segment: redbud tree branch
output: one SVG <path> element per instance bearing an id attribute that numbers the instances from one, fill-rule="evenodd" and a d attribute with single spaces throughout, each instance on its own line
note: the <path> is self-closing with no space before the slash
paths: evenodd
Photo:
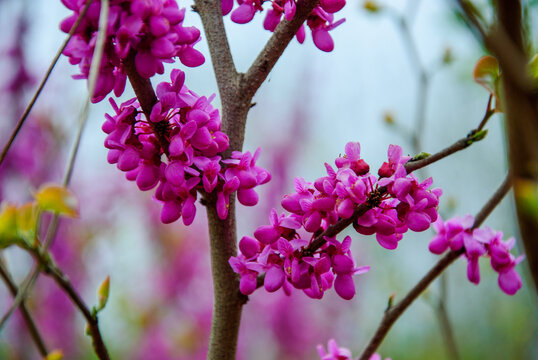
<path id="1" fill-rule="evenodd" d="M 408 173 L 420 169 L 468 147 L 477 141 L 479 141 L 484 138 L 485 133 L 481 132 L 471 131 L 466 137 L 461 139 L 444 149 L 423 159 L 415 161 L 410 161 L 405 164 L 405 168 Z M 367 202 L 364 203 L 356 207 L 352 216 L 347 219 L 341 219 L 335 224 L 330 226 L 319 235 L 315 237 L 308 247 L 302 252 L 305 254 L 312 254 L 326 243 L 325 237 L 333 237 L 342 231 L 354 222 L 374 205 Z M 383 194 L 387 191 L 386 187 L 381 187 L 374 191 L 376 197 Z"/>
<path id="2" fill-rule="evenodd" d="M 294 18 L 289 22 L 283 19 L 276 28 L 273 34 L 245 75 L 243 81 L 243 90 L 252 98 L 256 92 L 268 75 L 290 42 L 293 38 L 310 13 L 320 1 L 318 0 L 297 0 L 296 11 Z"/>
<path id="3" fill-rule="evenodd" d="M 359 358 L 359 360 L 368 360 L 373 354 L 379 346 L 393 325 L 402 314 L 435 279 L 451 264 L 465 252 L 464 248 L 457 251 L 450 251 L 437 262 L 428 272 L 407 294 L 399 303 L 387 309 L 374 335 Z M 510 189 L 512 184 L 510 174 L 508 174 L 501 185 L 476 216 L 472 229 L 478 228 L 500 202 Z"/>
<path id="4" fill-rule="evenodd" d="M 52 261 L 48 253 L 44 253 L 39 249 L 32 252 L 37 262 L 42 268 L 43 273 L 51 277 L 66 294 L 86 319 L 92 341 L 93 349 L 100 360 L 110 360 L 110 358 L 99 329 L 97 313 L 95 311 L 91 311 L 84 301 L 75 289 L 65 274 Z"/>
<path id="5" fill-rule="evenodd" d="M 46 83 L 54 68 L 59 58 L 83 19 L 90 5 L 93 0 L 89 0 L 86 4 L 76 21 L 70 30 L 65 40 L 58 50 L 49 66 L 49 67 L 32 98 L 20 118 L 8 141 L 4 147 L 0 156 L 0 165 L 3 162 L 10 148 L 19 132 L 26 120 Z"/>
<path id="6" fill-rule="evenodd" d="M 48 351 L 40 333 L 23 300 L 20 304 L 19 308 L 28 331 L 40 354 L 44 358 L 48 355 Z M 18 292 L 18 288 L 5 266 L 2 260 L 0 260 L 0 275 L 14 298 Z"/>

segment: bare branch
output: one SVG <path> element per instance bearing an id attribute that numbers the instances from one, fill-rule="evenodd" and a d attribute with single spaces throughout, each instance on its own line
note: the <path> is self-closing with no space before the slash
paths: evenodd
<path id="1" fill-rule="evenodd" d="M 89 329 L 89 333 L 92 338 L 92 344 L 96 354 L 100 360 L 110 360 L 108 352 L 101 335 L 98 323 L 98 318 L 96 313 L 91 311 L 84 301 L 72 285 L 67 277 L 52 261 L 47 253 L 43 254 L 39 248 L 32 252 L 32 253 L 42 268 L 43 266 L 43 272 L 47 275 L 51 277 L 66 294 L 86 319 Z"/>
<path id="2" fill-rule="evenodd" d="M 259 88 L 270 72 L 286 48 L 308 16 L 319 2 L 319 0 L 298 0 L 296 11 L 294 18 L 289 22 L 283 19 L 275 30 L 273 34 L 254 62 L 248 70 L 243 80 L 242 87 L 243 92 L 251 99 Z"/>
<path id="3" fill-rule="evenodd" d="M 437 262 L 428 272 L 407 294 L 398 304 L 387 309 L 374 335 L 365 349 L 359 358 L 361 360 L 368 360 L 379 346 L 392 326 L 400 316 L 437 277 L 452 263 L 461 255 L 464 253 L 465 249 L 463 248 L 457 251 L 450 251 Z M 476 216 L 472 229 L 478 228 L 508 192 L 511 186 L 510 174 L 508 174 L 501 185 Z"/>
<path id="4" fill-rule="evenodd" d="M 227 98 L 236 96 L 238 81 L 239 79 L 230 49 L 223 21 L 220 1 L 200 0 L 195 0 L 195 6 L 201 18 L 206 36 L 212 62 L 221 98 Z M 223 101 L 223 107 L 225 106 Z"/>
<path id="5" fill-rule="evenodd" d="M 44 358 L 48 355 L 48 351 L 40 333 L 31 315 L 26 307 L 25 301 L 21 302 L 19 307 L 28 331 L 40 354 Z M 4 261 L 0 259 L 0 275 L 6 284 L 6 285 L 13 296 L 16 297 L 18 292 L 18 288 L 8 271 L 5 267 Z"/>

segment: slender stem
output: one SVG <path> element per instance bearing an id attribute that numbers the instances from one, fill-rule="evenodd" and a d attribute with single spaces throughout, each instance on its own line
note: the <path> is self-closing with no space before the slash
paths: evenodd
<path id="1" fill-rule="evenodd" d="M 424 290 L 452 263 L 461 255 L 464 253 L 465 249 L 463 248 L 457 251 L 450 251 L 437 262 L 428 272 L 406 295 L 398 304 L 387 309 L 375 333 L 359 358 L 361 360 L 368 360 L 379 346 L 392 326 L 401 315 Z M 501 185 L 476 216 L 472 229 L 479 227 L 507 193 L 511 186 L 510 174 L 508 174 Z"/>
<path id="2" fill-rule="evenodd" d="M 40 354 L 43 358 L 48 355 L 48 351 L 40 333 L 23 300 L 21 303 L 19 308 L 23 317 L 25 323 L 29 333 L 38 350 Z M 11 293 L 15 297 L 18 292 L 18 288 L 5 266 L 5 265 L 0 258 L 0 275 Z"/>
<path id="3" fill-rule="evenodd" d="M 476 130 L 477 131 L 478 131 L 482 130 L 487 123 L 488 121 L 494 113 L 495 111 L 491 108 L 493 96 L 494 95 L 490 94 L 487 105 L 485 114 L 478 127 Z"/>
<path id="4" fill-rule="evenodd" d="M 52 261 L 48 255 L 48 253 L 43 254 L 38 248 L 33 254 L 38 262 L 43 268 L 43 272 L 52 278 L 62 290 L 66 293 L 73 303 L 80 311 L 87 321 L 89 331 L 93 341 L 92 342 L 93 347 L 96 354 L 100 360 L 110 360 L 108 352 L 101 335 L 99 327 L 97 314 L 93 313 L 85 303 L 73 286 L 67 277 Z"/>
<path id="5" fill-rule="evenodd" d="M 74 167 L 74 163 L 77 155 L 81 139 L 88 117 L 90 103 L 95 91 L 97 80 L 101 65 L 106 39 L 107 24 L 109 8 L 109 0 L 101 0 L 101 6 L 96 44 L 93 55 L 88 78 L 89 88 L 89 94 L 81 115 L 79 125 L 75 139 L 75 144 L 73 145 L 64 175 L 63 182 L 63 186 L 67 186 L 70 181 Z"/>
<path id="6" fill-rule="evenodd" d="M 232 56 L 223 21 L 220 1 L 195 0 L 195 5 L 203 23 L 204 31 L 208 44 L 218 88 L 221 98 L 225 98 L 236 95 L 239 78 Z M 223 112 L 227 112 L 224 107 L 230 105 L 223 102 Z"/>
<path id="7" fill-rule="evenodd" d="M 43 88 L 54 68 L 59 58 L 83 19 L 90 5 L 93 0 L 89 0 L 70 30 L 65 40 L 57 52 L 49 66 L 49 67 L 38 87 L 38 88 L 18 121 L 16 126 L 11 135 L 0 156 L 0 165 L 3 162 L 10 148 L 37 100 Z"/>
<path id="8" fill-rule="evenodd" d="M 282 20 L 267 43 L 246 73 L 244 78 L 243 87 L 246 93 L 251 99 L 268 75 L 290 42 L 293 38 L 311 12 L 319 2 L 319 0 L 297 0 L 296 11 L 294 18 L 290 22 Z"/>
<path id="9" fill-rule="evenodd" d="M 472 131 L 468 136 L 457 141 L 451 145 L 442 150 L 423 159 L 415 161 L 411 161 L 405 164 L 406 169 L 408 173 L 415 171 L 429 165 L 466 148 L 473 144 L 475 142 L 481 139 L 472 140 L 472 136 L 476 131 Z"/>
<path id="10" fill-rule="evenodd" d="M 460 357 L 456 340 L 451 322 L 448 313 L 446 306 L 447 292 L 447 273 L 443 272 L 440 277 L 440 293 L 439 300 L 435 308 L 435 312 L 438 318 L 441 331 L 443 336 L 442 337 L 446 344 L 446 348 L 450 359 L 458 360 L 462 357 Z"/>

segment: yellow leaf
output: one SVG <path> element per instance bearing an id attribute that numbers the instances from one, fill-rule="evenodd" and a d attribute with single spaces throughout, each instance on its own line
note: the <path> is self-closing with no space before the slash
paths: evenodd
<path id="1" fill-rule="evenodd" d="M 55 350 L 51 352 L 43 359 L 46 360 L 62 360 L 63 358 L 63 352 L 60 350 Z"/>
<path id="2" fill-rule="evenodd" d="M 47 184 L 40 187 L 34 196 L 39 207 L 45 211 L 52 212 L 70 217 L 78 217 L 78 202 L 75 196 L 66 188 L 52 184 Z"/>
<path id="3" fill-rule="evenodd" d="M 380 11 L 382 8 L 376 1 L 370 0 L 363 2 L 363 8 L 367 11 L 372 13 L 376 13 Z"/>
<path id="4" fill-rule="evenodd" d="M 473 73 L 473 77 L 474 81 L 484 87 L 489 93 L 495 97 L 495 108 L 496 112 L 502 112 L 501 105 L 500 82 L 501 74 L 499 64 L 496 58 L 488 55 L 489 56 L 484 56 L 477 61 Z"/>
<path id="5" fill-rule="evenodd" d="M 98 301 L 99 301 L 97 310 L 99 311 L 103 309 L 105 307 L 108 300 L 109 295 L 110 283 L 110 276 L 107 276 L 106 278 L 101 284 L 98 289 Z"/>
<path id="6" fill-rule="evenodd" d="M 2 203 L 2 207 L 0 211 L 0 248 L 6 247 L 16 242 L 19 238 L 17 230 L 17 209 L 15 205 L 7 203 Z"/>
<path id="7" fill-rule="evenodd" d="M 18 233 L 20 237 L 29 241 L 33 239 L 38 219 L 38 210 L 35 202 L 31 202 L 22 205 L 17 208 L 16 213 L 16 226 Z"/>

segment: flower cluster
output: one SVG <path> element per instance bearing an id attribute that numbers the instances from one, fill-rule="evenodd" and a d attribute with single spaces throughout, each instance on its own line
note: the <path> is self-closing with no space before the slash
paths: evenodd
<path id="1" fill-rule="evenodd" d="M 95 92 L 91 101 L 98 102 L 113 90 L 116 96 L 120 96 L 124 91 L 126 80 L 123 61 L 133 52 L 136 70 L 142 77 L 148 78 L 157 73 L 162 74 L 164 71 L 163 62 L 173 62 L 172 58 L 177 57 L 185 66 L 194 67 L 204 64 L 204 56 L 192 47 L 200 40 L 200 31 L 194 27 L 183 27 L 185 9 L 179 9 L 175 0 L 156 0 L 152 1 L 140 0 L 112 0 L 110 4 L 107 28 L 107 37 Z M 73 77 L 87 79 L 96 43 L 101 1 L 92 1 L 87 13 L 63 53 L 68 56 L 71 64 L 78 64 L 82 73 Z M 62 31 L 68 33 L 85 6 L 86 0 L 62 0 L 65 6 L 75 13 L 63 20 L 60 26 Z"/>
<path id="2" fill-rule="evenodd" d="M 288 294 L 292 286 L 303 291 L 310 297 L 319 298 L 334 284 L 336 292 L 344 299 L 351 299 L 355 293 L 352 275 L 367 272 L 369 267 L 356 267 L 350 250 L 351 238 L 347 236 L 341 243 L 333 237 L 322 235 L 325 230 L 339 221 L 352 218 L 355 229 L 362 234 L 375 234 L 380 245 L 388 249 L 395 249 L 406 230 L 425 231 L 437 217 L 437 208 L 441 189 L 428 189 L 432 182 L 431 178 L 421 183 L 411 174 L 407 174 L 404 165 L 410 157 L 403 157 L 401 148 L 392 144 L 389 148 L 389 159 L 379 169 L 380 179 L 369 173 L 369 165 L 360 158 L 360 144 L 351 142 L 346 145 L 345 155 L 336 159 L 336 170 L 326 163 L 327 176 L 322 177 L 311 183 L 301 178 L 295 178 L 295 193 L 283 196 L 281 204 L 290 214 L 278 215 L 274 209 L 271 213 L 269 225 L 262 225 L 255 230 L 253 238 L 245 236 L 239 242 L 241 254 L 230 259 L 231 267 L 241 276 L 240 287 L 242 292 L 248 295 L 257 288 L 257 276 L 265 272 L 264 287 L 270 293 L 281 288 Z M 362 212 L 354 214 L 360 208 Z"/>
<path id="3" fill-rule="evenodd" d="M 106 114 L 106 120 L 102 128 L 108 135 L 105 141 L 105 147 L 109 149 L 108 162 L 117 165 L 118 169 L 125 172 L 128 180 L 134 181 L 143 192 L 157 187 L 154 197 L 163 203 L 161 219 L 165 223 L 171 223 L 183 216 L 184 225 L 192 224 L 196 211 L 195 204 L 198 190 L 207 193 L 217 192 L 217 208 L 219 217 L 223 219 L 227 216 L 230 195 L 237 190 L 239 202 L 247 206 L 254 206 L 258 200 L 254 187 L 270 181 L 270 172 L 255 165 L 260 149 L 253 155 L 249 152 L 243 153 L 233 152 L 230 159 L 222 159 L 219 154 L 226 150 L 229 145 L 228 137 L 220 131 L 221 123 L 219 112 L 210 105 L 212 97 L 199 96 L 184 85 L 185 76 L 182 71 L 176 69 L 171 72 L 171 83 L 163 82 L 156 87 L 159 100 L 153 107 L 149 119 L 145 119 L 134 98 L 118 107 L 112 99 L 110 101 L 116 112 L 114 116 Z M 166 155 L 167 161 L 163 160 Z"/>
<path id="4" fill-rule="evenodd" d="M 327 353 L 322 345 L 318 345 L 317 349 L 320 359 L 321 360 L 353 360 L 352 355 L 350 350 L 343 347 L 339 347 L 337 343 L 334 339 L 330 339 L 327 348 Z M 382 358 L 379 354 L 375 353 L 368 360 L 382 360 Z M 391 360 L 389 357 L 384 360 Z"/>
<path id="5" fill-rule="evenodd" d="M 309 15 L 306 20 L 306 24 L 311 30 L 314 44 L 322 51 L 331 52 L 334 48 L 334 43 L 329 31 L 343 23 L 345 19 L 334 21 L 334 13 L 339 11 L 345 6 L 346 0 L 322 0 Z M 267 12 L 263 25 L 265 29 L 273 32 L 283 18 L 290 22 L 295 16 L 297 2 L 294 0 L 270 0 L 271 7 Z M 236 23 L 243 24 L 250 22 L 253 18 L 256 12 L 260 12 L 264 10 L 262 6 L 265 0 L 238 0 L 239 5 L 231 14 L 231 20 Z M 234 0 L 223 0 L 221 3 L 223 15 L 227 15 L 233 8 Z M 295 36 L 300 43 L 303 43 L 305 38 L 305 29 L 303 24 Z"/>
<path id="6" fill-rule="evenodd" d="M 513 237 L 503 242 L 503 233 L 494 231 L 488 227 L 473 229 L 474 218 L 470 214 L 462 218 L 455 217 L 445 222 L 440 218 L 432 225 L 437 234 L 431 241 L 429 245 L 429 250 L 435 254 L 441 254 L 450 248 L 453 252 L 464 248 L 466 257 L 468 262 L 467 273 L 469 281 L 475 284 L 479 284 L 480 278 L 479 265 L 478 261 L 480 257 L 490 257 L 492 267 L 498 274 L 498 284 L 502 291 L 509 295 L 514 295 L 522 286 L 521 278 L 514 268 L 519 263 L 523 260 L 524 256 L 522 255 L 516 258 L 510 251 L 515 244 L 515 240 Z"/>

